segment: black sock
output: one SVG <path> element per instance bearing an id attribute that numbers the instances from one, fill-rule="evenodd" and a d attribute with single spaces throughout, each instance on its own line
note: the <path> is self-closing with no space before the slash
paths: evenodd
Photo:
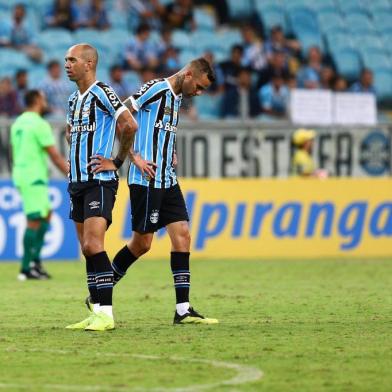
<path id="1" fill-rule="evenodd" d="M 176 293 L 176 303 L 180 303 L 189 302 L 190 276 L 189 266 L 189 262 L 190 252 L 171 252 L 171 267 L 174 280 L 174 285 Z"/>
<path id="2" fill-rule="evenodd" d="M 98 290 L 97 291 L 96 277 L 96 273 L 95 268 L 93 262 L 89 256 L 86 256 L 86 264 L 87 280 L 87 284 L 90 295 L 91 302 L 94 303 L 99 303 Z"/>
<path id="3" fill-rule="evenodd" d="M 114 285 L 118 283 L 122 277 L 124 277 L 128 268 L 138 259 L 134 256 L 127 246 L 124 246 L 116 255 L 113 260 L 112 265 L 114 282 L 113 283 Z"/>
<path id="4" fill-rule="evenodd" d="M 104 251 L 89 257 L 95 269 L 95 277 L 98 296 L 98 301 L 101 306 L 112 306 L 113 278 L 113 273 L 110 261 L 106 252 Z"/>

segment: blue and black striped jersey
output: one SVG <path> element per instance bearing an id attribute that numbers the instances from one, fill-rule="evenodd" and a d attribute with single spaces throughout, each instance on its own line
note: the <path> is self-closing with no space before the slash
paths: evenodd
<path id="1" fill-rule="evenodd" d="M 137 112 L 137 116 L 138 130 L 135 137 L 134 148 L 135 152 L 139 153 L 143 159 L 155 162 L 157 165 L 155 178 L 152 185 L 156 188 L 169 188 L 177 183 L 176 175 L 173 163 L 173 156 L 175 151 L 176 135 L 177 127 L 179 119 L 179 111 L 182 99 L 182 95 L 176 95 L 167 79 L 155 79 L 144 84 L 138 92 L 131 97 L 132 105 Z M 150 185 L 150 178 L 143 176 L 138 168 L 131 163 L 128 176 L 128 183 L 142 185 L 146 186 Z"/>
<path id="2" fill-rule="evenodd" d="M 82 94 L 78 90 L 69 96 L 68 104 L 67 122 L 70 127 L 70 150 L 69 154 L 70 170 L 70 182 L 84 182 L 94 180 L 109 181 L 118 178 L 115 171 L 107 171 L 96 174 L 93 174 L 88 166 L 91 155 L 100 155 L 106 158 L 111 157 L 115 136 L 116 121 L 118 117 L 126 108 L 111 87 L 101 82 L 97 81 Z"/>

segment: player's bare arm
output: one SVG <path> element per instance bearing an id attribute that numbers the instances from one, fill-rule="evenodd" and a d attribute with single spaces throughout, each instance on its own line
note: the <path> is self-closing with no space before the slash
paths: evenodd
<path id="1" fill-rule="evenodd" d="M 88 166 L 92 167 L 92 173 L 98 173 L 104 171 L 108 171 L 115 170 L 119 169 L 126 158 L 132 146 L 133 146 L 135 134 L 137 130 L 137 124 L 130 112 L 126 110 L 118 117 L 116 125 L 116 132 L 119 137 L 119 149 L 116 158 L 112 159 L 107 159 L 103 157 L 98 155 L 94 155 Z"/>
<path id="2" fill-rule="evenodd" d="M 155 169 L 158 165 L 154 162 L 146 160 L 143 159 L 138 152 L 134 151 L 133 146 L 133 142 L 132 144 L 129 151 L 129 156 L 132 163 L 141 171 L 142 175 L 147 175 L 152 178 L 156 177 L 155 176 Z M 135 110 L 132 104 L 131 96 L 125 100 L 124 99 L 123 103 L 128 109 L 131 113 L 135 112 Z"/>
<path id="3" fill-rule="evenodd" d="M 63 157 L 59 152 L 55 146 L 49 146 L 45 148 L 51 160 L 60 171 L 66 176 L 68 175 L 69 170 L 69 166 L 66 161 Z"/>
<path id="4" fill-rule="evenodd" d="M 68 123 L 66 126 L 66 129 L 65 136 L 67 143 L 68 141 L 68 146 L 70 143 L 70 139 L 71 127 Z"/>
<path id="5" fill-rule="evenodd" d="M 123 104 L 127 107 L 129 111 L 133 114 L 135 111 L 134 106 L 133 108 L 131 97 L 128 97 L 127 99 L 123 101 Z"/>

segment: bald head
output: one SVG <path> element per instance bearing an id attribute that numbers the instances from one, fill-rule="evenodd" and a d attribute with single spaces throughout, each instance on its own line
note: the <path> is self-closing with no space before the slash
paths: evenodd
<path id="1" fill-rule="evenodd" d="M 95 79 L 95 77 L 98 59 L 98 55 L 97 51 L 94 47 L 90 45 L 85 43 L 81 43 L 73 46 L 69 48 L 66 54 L 65 59 L 65 69 L 69 79 L 79 84 L 87 82 L 88 83 Z"/>
<path id="2" fill-rule="evenodd" d="M 95 47 L 85 43 L 80 43 L 82 44 L 78 44 L 71 47 L 70 50 L 75 50 L 75 53 L 79 54 L 79 57 L 83 59 L 84 61 L 92 63 L 93 69 L 97 69 L 96 68 L 98 61 L 98 53 Z"/>

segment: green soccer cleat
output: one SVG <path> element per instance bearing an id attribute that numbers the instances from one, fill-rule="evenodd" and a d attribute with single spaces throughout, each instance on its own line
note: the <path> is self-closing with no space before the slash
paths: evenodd
<path id="1" fill-rule="evenodd" d="M 219 322 L 217 319 L 207 318 L 201 315 L 197 312 L 191 307 L 188 310 L 188 312 L 181 316 L 176 311 L 174 317 L 173 324 L 203 324 L 207 325 L 212 324 L 218 324 Z"/>
<path id="2" fill-rule="evenodd" d="M 112 330 L 115 328 L 114 325 L 114 319 L 111 317 L 102 312 L 100 312 L 94 315 L 94 317 L 93 322 L 85 327 L 86 332 L 87 331 L 103 331 Z"/>
<path id="3" fill-rule="evenodd" d="M 66 329 L 77 330 L 83 330 L 94 321 L 95 317 L 95 314 L 91 314 L 89 317 L 77 323 L 66 326 Z"/>

